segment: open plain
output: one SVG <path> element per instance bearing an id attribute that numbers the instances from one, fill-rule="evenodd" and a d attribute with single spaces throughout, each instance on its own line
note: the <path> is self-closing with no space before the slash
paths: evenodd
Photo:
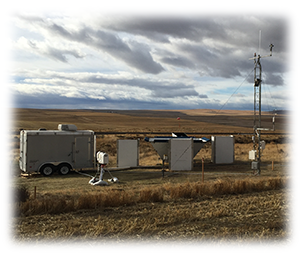
<path id="1" fill-rule="evenodd" d="M 25 202 L 15 201 L 11 206 L 14 212 L 13 221 L 14 237 L 16 241 L 46 241 L 65 242 L 74 240 L 89 241 L 95 240 L 126 242 L 127 240 L 142 241 L 155 240 L 192 242 L 207 241 L 217 242 L 232 241 L 244 242 L 285 241 L 289 239 L 289 166 L 290 156 L 288 118 L 286 114 L 277 114 L 276 119 L 276 131 L 262 132 L 262 139 L 267 142 L 262 158 L 261 176 L 253 175 L 247 153 L 252 149 L 253 117 L 251 111 L 182 110 L 178 111 L 63 110 L 14 109 L 13 116 L 11 151 L 12 173 L 14 177 L 14 184 L 12 188 L 25 187 L 29 197 Z M 120 171 L 110 171 L 121 181 L 106 187 L 96 187 L 88 184 L 89 177 L 74 172 L 66 176 L 53 175 L 47 178 L 37 174 L 22 178 L 18 169 L 19 139 L 18 132 L 22 129 L 34 129 L 45 128 L 49 130 L 56 129 L 59 123 L 75 124 L 80 129 L 88 129 L 97 132 L 97 149 L 109 153 L 110 161 L 108 168 L 116 167 L 117 139 L 140 139 L 139 148 L 139 157 L 140 168 Z M 162 178 L 162 163 L 157 154 L 150 144 L 144 141 L 145 136 L 151 137 L 163 133 L 170 134 L 177 131 L 183 132 L 197 137 L 234 134 L 235 140 L 235 163 L 228 165 L 216 165 L 211 162 L 211 146 L 208 142 L 195 157 L 193 171 L 183 172 L 166 171 Z M 271 128 L 272 113 L 264 113 L 262 117 L 262 127 Z M 202 158 L 204 162 L 205 176 L 202 182 Z M 84 173 L 95 174 L 95 170 L 88 170 Z"/>

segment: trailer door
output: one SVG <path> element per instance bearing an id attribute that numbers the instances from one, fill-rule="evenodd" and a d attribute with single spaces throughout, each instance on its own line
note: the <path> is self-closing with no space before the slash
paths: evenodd
<path id="1" fill-rule="evenodd" d="M 90 137 L 76 137 L 75 140 L 75 167 L 77 168 L 81 168 L 90 167 L 91 163 L 91 141 Z"/>

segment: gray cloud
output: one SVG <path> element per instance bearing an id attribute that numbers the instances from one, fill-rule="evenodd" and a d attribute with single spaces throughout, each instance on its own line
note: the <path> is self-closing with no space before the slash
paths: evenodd
<path id="1" fill-rule="evenodd" d="M 242 61 L 234 56 L 230 58 L 225 55 L 220 54 L 220 52 L 212 48 L 205 46 L 183 44 L 179 46 L 180 51 L 184 52 L 189 55 L 189 59 L 193 59 L 194 67 L 193 69 L 197 69 L 202 73 L 208 76 L 229 78 L 237 76 L 241 76 L 240 68 L 242 72 L 243 70 L 239 64 Z"/>
<path id="2" fill-rule="evenodd" d="M 161 17 L 127 17 L 102 25 L 105 27 L 117 31 L 121 31 L 144 36 L 151 40 L 167 43 L 171 43 L 170 38 L 175 38 L 186 39 L 194 43 L 184 42 L 176 45 L 178 51 L 174 51 L 171 56 L 161 57 L 161 61 L 166 64 L 193 69 L 197 69 L 207 75 L 228 78 L 239 76 L 243 73 L 248 73 L 252 63 L 248 60 L 258 49 L 258 34 L 260 29 L 262 31 L 261 54 L 269 54 L 269 48 L 268 47 L 271 42 L 275 45 L 274 52 L 278 53 L 285 52 L 286 50 L 287 27 L 287 22 L 281 18 L 275 18 L 267 16 L 258 17 L 244 16 L 227 16 L 211 17 L 203 15 L 200 17 L 192 16 L 188 18 L 186 17 L 175 17 L 169 16 L 165 18 Z M 265 71 L 268 72 L 278 72 L 278 68 L 282 71 L 286 65 L 285 61 L 279 62 L 271 61 Z M 203 43 L 206 38 L 214 42 L 215 46 Z M 235 54 L 239 51 L 243 52 L 243 56 L 241 53 Z M 183 52 L 188 55 L 183 56 Z"/>
<path id="3" fill-rule="evenodd" d="M 270 42 L 276 45 L 278 53 L 286 49 L 285 43 L 282 39 L 287 37 L 287 23 L 283 18 L 277 17 L 265 16 L 233 15 L 235 16 L 225 15 L 211 16 L 200 14 L 202 15 L 176 16 L 167 15 L 166 17 L 158 16 L 123 16 L 123 18 L 116 18 L 106 19 L 104 23 L 99 23 L 104 27 L 108 29 L 120 32 L 120 31 L 135 34 L 142 35 L 152 40 L 157 40 L 160 42 L 169 42 L 168 37 L 187 39 L 195 42 L 200 43 L 205 39 L 209 38 L 216 41 L 222 41 L 238 47 L 242 49 L 251 48 L 257 48 L 258 44 L 258 33 L 261 29 L 263 35 L 262 46 L 268 46 Z"/>
<path id="4" fill-rule="evenodd" d="M 67 63 L 68 62 L 67 55 L 70 55 L 76 58 L 83 58 L 84 56 L 79 53 L 75 51 L 67 50 L 62 50 L 50 47 L 48 47 L 45 53 L 47 55 L 50 57 L 60 61 L 63 62 Z"/>
<path id="5" fill-rule="evenodd" d="M 276 86 L 280 86 L 284 85 L 284 81 L 281 75 L 279 74 L 271 73 L 267 73 L 264 75 L 265 77 L 263 82 L 266 84 Z"/>
<path id="6" fill-rule="evenodd" d="M 165 57 L 161 58 L 161 61 L 164 63 L 171 65 L 180 67 L 187 68 L 195 69 L 196 67 L 194 63 L 187 58 L 182 56 L 174 56 L 172 57 Z"/>
<path id="7" fill-rule="evenodd" d="M 149 17 L 145 16 L 140 16 L 130 17 L 126 16 L 113 22 L 106 22 L 103 26 L 109 29 L 116 31 L 125 31 L 133 34 L 137 34 L 142 35 L 152 40 L 161 42 L 166 43 L 170 43 L 169 37 L 179 38 L 183 38 L 199 42 L 206 37 L 210 37 L 214 36 L 215 38 L 222 39 L 226 37 L 224 30 L 221 25 L 214 21 L 208 17 L 199 18 L 195 16 L 189 17 L 191 18 L 169 16 L 165 17 L 159 16 Z"/>
<path id="8" fill-rule="evenodd" d="M 115 89 L 115 86 L 118 86 L 118 93 L 124 92 L 124 95 L 130 96 L 130 92 L 128 90 L 144 89 L 144 93 L 148 92 L 152 98 L 151 100 L 159 99 L 186 98 L 191 97 L 204 98 L 208 98 L 208 96 L 204 94 L 200 94 L 195 90 L 195 86 L 186 84 L 176 80 L 158 80 L 154 79 L 152 80 L 143 78 L 129 77 L 110 75 L 104 75 L 92 73 L 76 73 L 54 72 L 42 73 L 44 72 L 34 72 L 32 73 L 24 73 L 25 79 L 18 79 L 19 84 L 38 84 L 36 85 L 50 84 L 53 86 L 62 86 L 65 88 L 69 87 L 75 89 L 77 93 L 83 96 L 90 94 L 93 95 L 94 92 L 84 93 L 82 88 L 86 87 L 87 90 L 96 91 L 98 86 L 105 86 L 104 90 L 110 91 L 109 94 L 113 93 Z M 73 89 L 71 93 L 74 93 Z"/>
<path id="9" fill-rule="evenodd" d="M 159 98 L 169 98 L 180 97 L 182 98 L 192 96 L 199 96 L 199 94 L 195 91 L 193 87 L 189 86 L 184 86 L 180 84 L 175 84 L 177 85 L 169 86 L 155 86 L 155 89 L 153 89 L 152 93 L 154 97 Z"/>
<path id="10" fill-rule="evenodd" d="M 161 81 L 138 78 L 131 78 L 127 79 L 123 77 L 118 78 L 106 77 L 96 74 L 83 75 L 75 78 L 69 75 L 61 74 L 57 73 L 52 75 L 53 78 L 56 77 L 60 79 L 67 80 L 73 80 L 82 83 L 88 83 L 105 84 L 109 85 L 114 84 L 125 85 L 131 87 L 135 87 L 145 89 L 151 91 L 152 96 L 156 98 L 163 98 L 186 97 L 193 96 L 201 98 L 207 98 L 207 95 L 199 95 L 195 90 L 194 86 L 190 85 L 185 85 L 184 83 L 175 81 Z"/>
<path id="11" fill-rule="evenodd" d="M 54 109 L 118 109 L 122 110 L 133 109 L 181 109 L 184 107 L 185 110 L 190 108 L 187 104 L 187 100 L 182 100 L 181 103 L 165 101 L 148 101 L 133 99 L 117 99 L 117 100 L 108 98 L 103 100 L 100 100 L 87 97 L 83 98 L 77 98 L 67 97 L 60 95 L 52 94 L 32 95 L 16 93 L 14 95 L 14 107 L 23 108 Z M 199 107 L 212 108 L 213 104 L 208 104 L 204 102 L 199 101 Z"/>

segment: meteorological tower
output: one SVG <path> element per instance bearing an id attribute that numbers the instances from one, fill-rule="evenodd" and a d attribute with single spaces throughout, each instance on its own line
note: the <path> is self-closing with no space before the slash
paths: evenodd
<path id="1" fill-rule="evenodd" d="M 253 144 L 253 149 L 249 153 L 249 159 L 253 160 L 250 167 L 254 170 L 257 170 L 257 174 L 259 175 L 261 171 L 260 172 L 261 154 L 261 150 L 263 150 L 265 146 L 265 142 L 261 140 L 261 130 L 270 130 L 275 131 L 275 115 L 272 120 L 273 125 L 273 129 L 267 128 L 262 128 L 261 123 L 261 93 L 262 73 L 261 58 L 270 57 L 272 56 L 272 48 L 275 46 L 272 44 L 269 45 L 270 51 L 270 55 L 260 56 L 261 31 L 259 31 L 259 50 L 258 54 L 254 53 L 254 57 L 249 59 L 254 61 L 254 114 L 253 123 L 253 138 L 252 136 Z"/>

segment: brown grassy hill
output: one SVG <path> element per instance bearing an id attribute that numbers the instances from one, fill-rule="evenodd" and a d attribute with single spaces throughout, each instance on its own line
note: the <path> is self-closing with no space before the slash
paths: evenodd
<path id="1" fill-rule="evenodd" d="M 78 129 L 90 129 L 95 131 L 146 132 L 172 132 L 176 131 L 191 132 L 249 132 L 253 132 L 253 116 L 251 111 L 242 111 L 224 110 L 220 111 L 212 110 L 178 110 L 174 111 L 158 110 L 130 110 L 132 111 L 124 110 L 68 110 L 14 109 L 12 114 L 13 124 L 12 130 L 16 131 L 23 129 L 36 129 L 40 128 L 53 129 L 57 129 L 58 123 L 71 123 L 77 125 Z M 288 132 L 288 116 L 280 114 L 276 118 L 276 132 Z M 263 113 L 262 122 L 262 126 L 268 128 L 272 127 L 271 123 L 272 115 L 268 113 Z M 180 120 L 176 119 L 180 116 Z"/>

